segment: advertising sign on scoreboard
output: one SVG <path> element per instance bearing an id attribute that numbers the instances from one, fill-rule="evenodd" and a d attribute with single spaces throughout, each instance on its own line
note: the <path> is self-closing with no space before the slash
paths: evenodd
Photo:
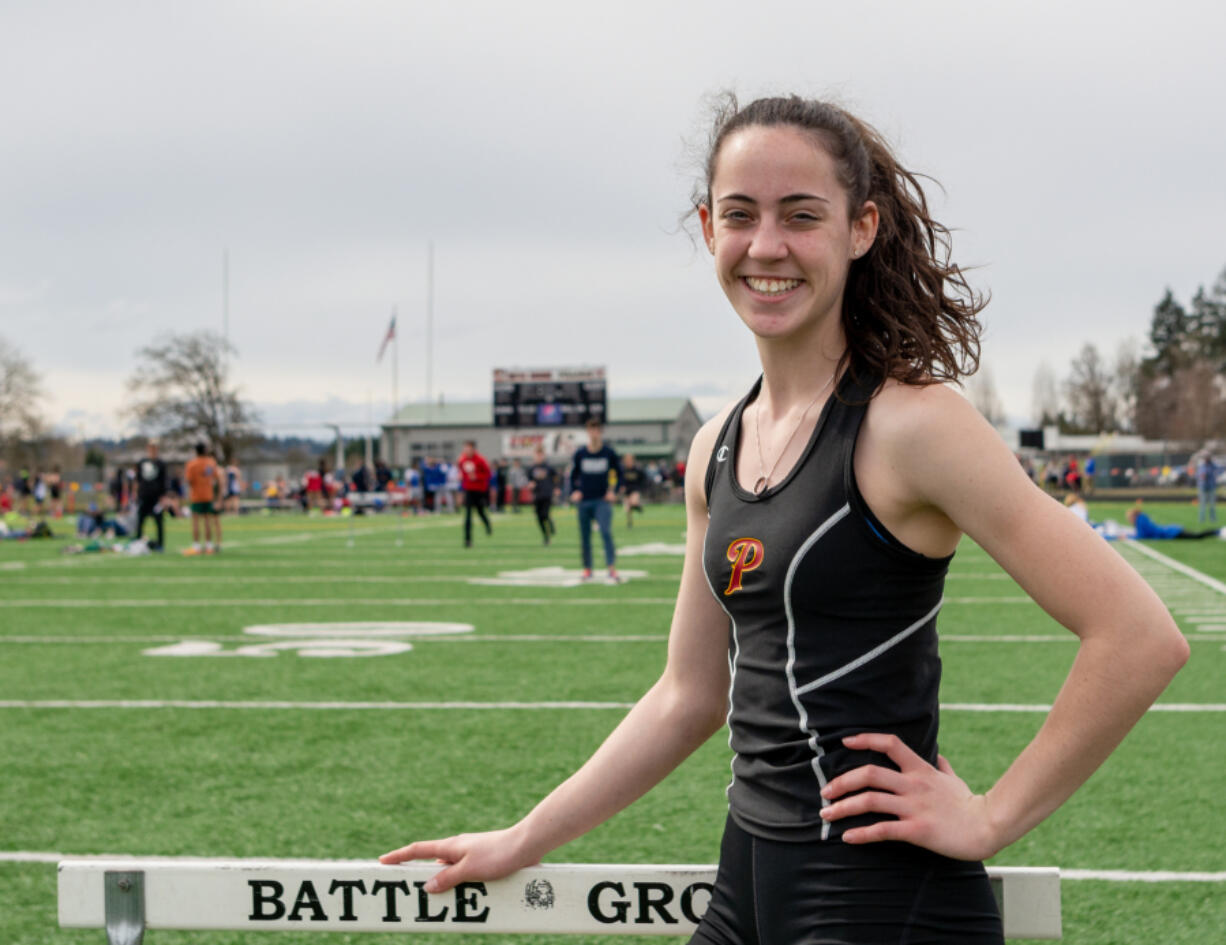
<path id="1" fill-rule="evenodd" d="M 606 417 L 606 377 L 604 367 L 582 367 L 578 368 L 513 369 L 495 369 L 493 373 L 493 417 L 495 427 L 581 427 L 590 417 L 603 421 Z"/>

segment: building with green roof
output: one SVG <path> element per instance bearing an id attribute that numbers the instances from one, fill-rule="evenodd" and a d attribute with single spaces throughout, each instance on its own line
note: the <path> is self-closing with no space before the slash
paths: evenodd
<path id="1" fill-rule="evenodd" d="M 529 459 L 538 444 L 555 463 L 569 457 L 570 452 L 587 438 L 581 427 L 527 427 L 511 429 L 494 427 L 492 401 L 477 401 L 406 405 L 392 419 L 382 424 L 382 454 L 395 467 L 408 466 L 429 456 L 450 460 L 457 457 L 465 440 L 475 440 L 479 452 L 492 459 L 497 457 Z M 608 398 L 604 437 L 620 454 L 633 453 L 637 458 L 663 460 L 671 464 L 686 457 L 692 438 L 701 426 L 701 418 L 691 399 L 683 397 L 619 397 Z"/>

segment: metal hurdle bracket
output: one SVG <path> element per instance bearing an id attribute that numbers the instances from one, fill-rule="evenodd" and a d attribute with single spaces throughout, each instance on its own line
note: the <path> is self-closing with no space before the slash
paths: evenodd
<path id="1" fill-rule="evenodd" d="M 692 930 L 706 908 L 715 875 L 714 866 L 559 864 L 528 868 L 499 881 L 463 884 L 443 894 L 428 895 L 423 887 L 439 866 L 422 862 L 392 867 L 366 861 L 171 858 L 113 858 L 63 860 L 58 867 L 58 916 L 61 927 L 106 929 L 109 945 L 141 945 L 145 929 L 287 931 L 447 932 L 680 935 Z M 1053 939 L 1061 938 L 1060 876 L 1057 867 L 989 867 L 988 874 L 1001 909 L 1006 937 Z"/>

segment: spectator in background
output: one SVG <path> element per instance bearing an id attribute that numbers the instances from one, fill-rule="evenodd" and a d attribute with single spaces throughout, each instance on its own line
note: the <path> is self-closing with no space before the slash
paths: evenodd
<path id="1" fill-rule="evenodd" d="M 423 492 L 423 504 L 426 511 L 433 512 L 437 511 L 438 500 L 437 495 L 438 491 L 445 483 L 446 475 L 435 458 L 431 456 L 425 456 L 421 469 Z"/>
<path id="2" fill-rule="evenodd" d="M 213 507 L 218 487 L 219 474 L 215 461 L 208 455 L 207 446 L 202 442 L 195 444 L 195 457 L 185 465 L 184 476 L 187 484 L 193 544 L 183 552 L 188 555 L 214 554 L 213 533 Z M 200 534 L 203 529 L 205 541 L 201 546 Z"/>
<path id="3" fill-rule="evenodd" d="M 36 511 L 40 516 L 44 514 L 46 505 L 49 498 L 49 491 L 46 483 L 44 474 L 39 473 L 34 476 L 33 492 Z"/>
<path id="4" fill-rule="evenodd" d="M 552 537 L 557 531 L 551 516 L 551 505 L 558 488 L 558 475 L 556 470 L 546 462 L 544 450 L 538 446 L 534 452 L 534 464 L 528 471 L 528 478 L 532 484 L 534 497 L 534 507 L 538 523 L 542 533 L 544 545 L 549 545 Z"/>
<path id="5" fill-rule="evenodd" d="M 491 493 L 493 509 L 500 512 L 505 508 L 507 487 L 507 466 L 505 460 L 496 460 L 491 466 Z"/>
<path id="6" fill-rule="evenodd" d="M 514 459 L 507 471 L 507 475 L 510 494 L 511 508 L 514 513 L 518 513 L 523 491 L 529 484 L 529 478 L 519 459 Z"/>
<path id="7" fill-rule="evenodd" d="M 181 502 L 183 494 L 182 469 L 177 467 L 170 470 L 168 490 L 163 498 L 162 504 L 163 510 L 172 517 L 179 517 L 181 513 Z"/>
<path id="8" fill-rule="evenodd" d="M 602 428 L 599 420 L 591 419 L 587 421 L 588 443 L 575 451 L 571 470 L 572 502 L 577 503 L 584 581 L 592 578 L 591 526 L 594 519 L 601 535 L 609 579 L 614 582 L 621 581 L 615 567 L 615 551 L 611 526 L 614 483 L 621 478 L 621 469 L 618 455 L 612 447 L 603 443 Z"/>
<path id="9" fill-rule="evenodd" d="M 61 467 L 57 464 L 52 467 L 51 472 L 46 474 L 44 478 L 48 488 L 50 511 L 54 517 L 59 518 L 63 516 L 63 491 L 64 485 L 62 480 Z"/>
<path id="10" fill-rule="evenodd" d="M 439 496 L 441 505 L 449 512 L 458 512 L 456 505 L 456 495 L 462 488 L 462 478 L 461 473 L 456 463 L 445 462 L 440 465 L 443 473 L 443 482 Z"/>
<path id="11" fill-rule="evenodd" d="M 1082 480 L 1078 462 L 1076 458 L 1070 455 L 1067 460 L 1064 477 L 1064 485 L 1072 491 L 1077 492 L 1081 489 Z"/>
<path id="12" fill-rule="evenodd" d="M 136 539 L 142 538 L 144 521 L 152 516 L 156 527 L 156 542 L 149 542 L 150 549 L 160 552 L 164 550 L 164 530 L 163 501 L 169 489 L 169 476 L 166 464 L 159 456 L 159 449 L 156 441 L 150 440 L 147 445 L 147 456 L 136 465 L 137 501 L 137 512 Z"/>
<path id="13" fill-rule="evenodd" d="M 1064 505 L 1075 515 L 1084 522 L 1091 524 L 1089 517 L 1088 505 L 1080 495 L 1076 493 L 1069 493 L 1064 500 Z"/>
<path id="14" fill-rule="evenodd" d="M 214 542 L 213 551 L 218 554 L 221 550 L 222 536 L 221 514 L 225 499 L 227 486 L 225 479 L 225 472 L 219 461 L 217 450 L 211 450 L 208 455 L 213 459 L 215 476 L 214 483 L 214 494 L 209 516 L 214 530 Z"/>
<path id="15" fill-rule="evenodd" d="M 635 456 L 628 453 L 624 458 L 618 484 L 618 492 L 622 495 L 624 509 L 626 514 L 626 523 L 628 528 L 633 528 L 633 513 L 643 511 L 642 494 L 646 485 L 646 476 L 643 470 L 637 466 Z"/>
<path id="16" fill-rule="evenodd" d="M 416 513 L 424 512 L 423 501 L 422 475 L 419 466 L 415 461 L 405 472 L 404 478 L 409 507 Z"/>
<path id="17" fill-rule="evenodd" d="M 305 474 L 303 483 L 307 502 L 308 509 L 321 509 L 326 506 L 325 491 L 325 477 L 327 469 L 325 460 L 319 459 L 317 469 L 309 471 Z"/>
<path id="18" fill-rule="evenodd" d="M 241 497 L 244 486 L 240 469 L 234 461 L 225 466 L 225 489 L 224 508 L 227 513 L 239 514 L 241 510 Z"/>
<path id="19" fill-rule="evenodd" d="M 1050 457 L 1045 461 L 1044 472 L 1044 484 L 1049 488 L 1053 490 L 1058 490 L 1061 482 L 1061 466 L 1055 457 Z"/>
<path id="20" fill-rule="evenodd" d="M 1135 529 L 1135 538 L 1145 540 L 1180 539 L 1200 539 L 1220 536 L 1221 530 L 1217 528 L 1194 532 L 1188 530 L 1177 524 L 1162 525 L 1155 522 L 1141 510 L 1139 503 L 1126 511 L 1128 519 Z"/>
<path id="21" fill-rule="evenodd" d="M 491 472 L 489 463 L 476 449 L 475 441 L 465 441 L 460 458 L 456 464 L 464 497 L 464 547 L 471 547 L 471 526 L 472 514 L 474 509 L 484 524 L 487 535 L 492 535 L 492 528 L 485 510 L 490 488 Z"/>
<path id="22" fill-rule="evenodd" d="M 1216 464 L 1210 451 L 1206 449 L 1201 454 L 1195 472 L 1198 496 L 1198 521 L 1202 523 L 1209 521 L 1216 522 L 1216 501 L 1217 479 L 1221 469 Z"/>
<path id="23" fill-rule="evenodd" d="M 33 497 L 33 486 L 29 470 L 24 468 L 19 471 L 15 481 L 18 507 L 22 514 L 28 516 L 32 513 Z"/>
<path id="24" fill-rule="evenodd" d="M 382 492 L 389 491 L 389 487 L 393 479 L 393 475 L 391 470 L 384 461 L 380 459 L 375 461 L 375 474 L 376 490 Z"/>
<path id="25" fill-rule="evenodd" d="M 123 467 L 117 467 L 108 484 L 108 490 L 113 512 L 120 512 L 127 504 L 126 483 Z"/>

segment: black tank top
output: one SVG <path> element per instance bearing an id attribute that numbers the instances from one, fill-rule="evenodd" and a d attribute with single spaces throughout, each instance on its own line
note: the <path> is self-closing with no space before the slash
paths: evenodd
<path id="1" fill-rule="evenodd" d="M 860 497 L 853 473 L 855 442 L 875 383 L 853 380 L 849 372 L 826 403 L 805 451 L 786 478 L 757 496 L 736 482 L 735 463 L 743 410 L 759 393 L 761 379 L 729 415 L 709 461 L 706 484 L 709 518 L 703 566 L 713 594 L 730 617 L 730 745 L 735 753 L 728 793 L 731 815 L 746 831 L 765 838 L 799 841 L 838 839 L 845 829 L 889 818 L 874 814 L 827 823 L 820 819 L 821 788 L 834 777 L 866 762 L 896 768 L 883 754 L 845 749 L 840 739 L 861 732 L 894 733 L 929 763 L 936 764 L 940 665 L 935 621 L 951 556 L 935 560 L 909 550 L 889 534 Z"/>

